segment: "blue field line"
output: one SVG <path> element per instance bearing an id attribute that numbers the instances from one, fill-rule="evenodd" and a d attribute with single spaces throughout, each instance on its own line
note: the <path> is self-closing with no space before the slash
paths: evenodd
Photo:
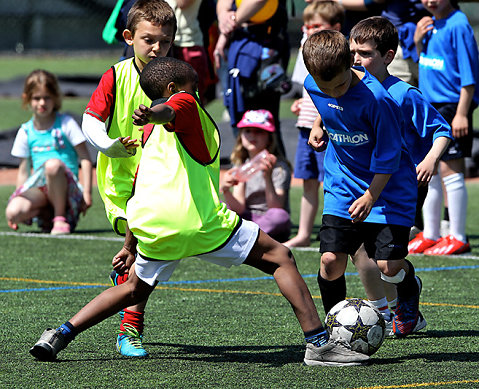
<path id="1" fill-rule="evenodd" d="M 262 277 L 248 277 L 242 278 L 220 279 L 194 280 L 170 281 L 161 282 L 157 285 L 188 285 L 199 284 L 214 283 L 235 282 L 250 281 L 273 280 L 273 276 L 264 276 Z M 25 292 L 42 291 L 65 290 L 95 288 L 105 288 L 105 285 L 86 285 L 82 286 L 49 287 L 36 288 L 0 290 L 0 293 Z M 414 270 L 417 272 L 427 272 L 451 270 L 469 270 L 478 269 L 479 265 L 475 265 L 473 266 L 457 266 L 439 267 L 417 268 Z M 310 278 L 317 277 L 317 274 L 307 274 L 301 276 L 304 278 Z M 346 272 L 345 276 L 353 276 L 358 275 L 358 272 Z"/>
<path id="2" fill-rule="evenodd" d="M 23 289 L 18 289 L 0 290 L 0 293 L 25 292 L 30 292 L 47 291 L 60 290 L 64 290 L 83 289 L 96 288 L 100 287 L 105 288 L 105 285 L 84 285 L 82 286 L 76 286 L 54 287 L 33 288 Z"/>

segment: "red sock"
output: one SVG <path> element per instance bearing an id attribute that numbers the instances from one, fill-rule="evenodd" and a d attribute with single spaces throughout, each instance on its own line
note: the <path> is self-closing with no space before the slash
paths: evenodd
<path id="1" fill-rule="evenodd" d="M 124 324 L 128 323 L 132 326 L 137 330 L 139 334 L 143 334 L 144 324 L 144 312 L 139 312 L 133 311 L 126 309 L 124 309 L 124 314 L 120 327 L 120 331 L 124 332 L 125 331 Z"/>

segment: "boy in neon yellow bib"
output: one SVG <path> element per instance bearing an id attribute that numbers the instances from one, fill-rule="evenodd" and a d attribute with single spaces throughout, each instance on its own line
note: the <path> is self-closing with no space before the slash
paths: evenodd
<path id="1" fill-rule="evenodd" d="M 122 33 L 126 43 L 133 47 L 134 57 L 117 63 L 104 73 L 86 108 L 83 118 L 82 129 L 87 139 L 98 151 L 97 169 L 98 189 L 104 203 L 107 217 L 116 233 L 124 236 L 128 226 L 126 216 L 126 203 L 131 194 L 134 177 L 141 155 L 141 150 L 136 142 L 142 136 L 138 127 L 133 125 L 131 117 L 135 108 L 142 104 L 150 105 L 151 101 L 142 90 L 139 83 L 140 74 L 144 66 L 154 58 L 166 56 L 174 39 L 177 26 L 174 12 L 165 0 L 137 0 L 128 13 L 127 27 Z M 148 355 L 142 345 L 145 300 L 134 307 L 130 307 L 120 312 L 122 320 L 117 340 L 117 349 L 123 355 L 133 357 L 144 357 Z M 113 258 L 113 265 L 126 261 L 133 263 L 136 248 L 125 245 Z M 120 273 L 112 272 L 110 277 L 113 284 L 124 282 L 128 276 L 128 269 L 124 268 Z"/>
<path id="2" fill-rule="evenodd" d="M 125 283 L 106 290 L 88 304 L 70 320 L 55 330 L 47 330 L 29 352 L 41 361 L 53 359 L 80 332 L 98 323 L 125 306 L 147 298 L 154 289 L 157 281 L 167 281 L 182 258 L 191 256 L 226 267 L 234 265 L 246 264 L 273 275 L 281 292 L 290 303 L 304 333 L 307 346 L 304 360 L 307 365 L 356 365 L 367 361 L 369 357 L 351 350 L 345 342 L 329 339 L 323 327 L 308 289 L 297 268 L 290 250 L 267 235 L 254 223 L 240 218 L 219 201 L 218 189 L 219 175 L 219 135 L 215 124 L 193 95 L 197 82 L 197 74 L 189 64 L 172 58 L 158 58 L 147 64 L 139 80 L 146 94 L 153 99 L 166 97 L 167 101 L 152 108 L 141 105 L 134 115 L 135 123 L 144 124 L 150 120 L 158 124 L 144 126 L 142 156 L 132 197 L 127 203 L 127 216 L 130 226 L 127 238 L 131 243 L 138 239 L 138 254 L 129 278 Z"/>

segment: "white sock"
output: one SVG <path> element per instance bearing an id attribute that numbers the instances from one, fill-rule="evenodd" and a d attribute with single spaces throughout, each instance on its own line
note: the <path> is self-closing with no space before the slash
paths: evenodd
<path id="1" fill-rule="evenodd" d="M 434 175 L 429 183 L 428 192 L 423 207 L 424 227 L 423 234 L 426 239 L 437 240 L 440 238 L 440 222 L 443 197 L 440 174 Z"/>
<path id="2" fill-rule="evenodd" d="M 395 300 L 388 301 L 388 305 L 390 310 L 392 313 L 395 312 L 395 311 L 397 307 L 397 298 L 393 299 Z"/>
<path id="3" fill-rule="evenodd" d="M 369 302 L 377 308 L 383 317 L 385 321 L 390 321 L 392 316 L 388 306 L 388 302 L 385 296 L 384 298 L 383 298 L 379 300 L 369 300 Z"/>
<path id="4" fill-rule="evenodd" d="M 463 173 L 455 173 L 443 178 L 444 185 L 446 190 L 448 201 L 450 228 L 450 234 L 465 244 L 467 240 L 466 233 L 466 220 L 468 196 Z"/>

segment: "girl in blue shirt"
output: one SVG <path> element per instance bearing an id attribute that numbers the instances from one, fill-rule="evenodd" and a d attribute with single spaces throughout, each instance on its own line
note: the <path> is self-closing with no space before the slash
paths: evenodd
<path id="1" fill-rule="evenodd" d="M 6 209 L 6 216 L 9 227 L 17 231 L 19 223 L 31 224 L 31 218 L 37 218 L 39 226 L 44 230 L 56 235 L 70 233 L 76 226 L 80 212 L 85 212 L 91 205 L 91 187 L 92 165 L 83 134 L 77 123 L 70 116 L 57 113 L 61 106 L 61 96 L 56 76 L 44 70 L 35 70 L 26 79 L 22 97 L 24 105 L 29 107 L 33 113 L 31 120 L 21 126 L 16 136 L 11 154 L 21 159 L 17 180 L 17 189 L 11 197 Z M 83 188 L 78 181 L 78 158 L 82 167 Z"/>

